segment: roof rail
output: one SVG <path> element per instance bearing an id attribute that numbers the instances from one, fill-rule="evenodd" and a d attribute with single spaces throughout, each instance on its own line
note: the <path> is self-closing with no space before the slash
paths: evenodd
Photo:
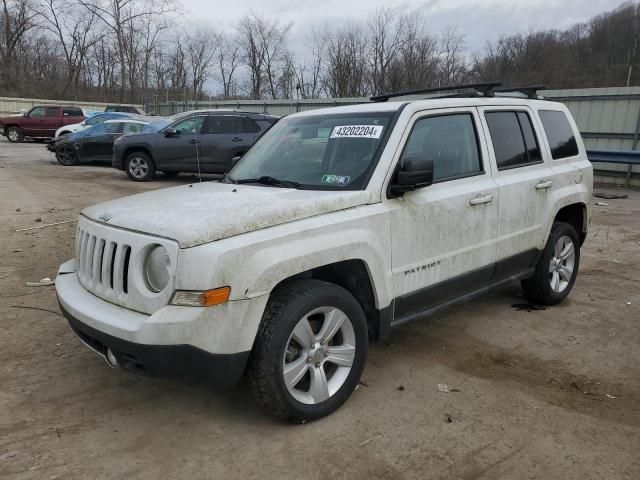
<path id="1" fill-rule="evenodd" d="M 502 86 L 501 82 L 486 82 L 484 83 L 478 83 L 455 85 L 408 91 L 388 93 L 370 97 L 370 100 L 374 102 L 386 102 L 391 98 L 421 94 L 425 94 L 461 90 L 471 90 L 488 97 L 494 96 L 494 88 Z"/>
<path id="2" fill-rule="evenodd" d="M 537 99 L 541 98 L 537 95 L 537 91 L 549 89 L 544 85 L 532 85 L 530 86 L 506 87 L 497 88 L 493 91 L 496 93 L 508 93 L 517 92 L 521 93 L 525 95 L 530 99 Z"/>

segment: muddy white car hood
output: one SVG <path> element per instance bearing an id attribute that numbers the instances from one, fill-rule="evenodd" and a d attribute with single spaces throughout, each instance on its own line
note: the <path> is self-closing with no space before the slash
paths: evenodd
<path id="1" fill-rule="evenodd" d="M 86 208 L 82 214 L 91 219 L 117 227 L 176 240 L 182 249 L 269 227 L 322 214 L 362 205 L 368 202 L 369 194 L 365 191 L 317 191 L 289 189 L 261 186 L 223 184 L 216 182 L 204 183 L 158 190 L 106 202 Z"/>

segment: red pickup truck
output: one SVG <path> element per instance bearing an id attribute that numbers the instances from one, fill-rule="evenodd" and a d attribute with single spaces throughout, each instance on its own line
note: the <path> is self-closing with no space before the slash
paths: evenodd
<path id="1" fill-rule="evenodd" d="M 78 107 L 66 106 L 35 106 L 28 112 L 21 115 L 17 115 L 0 118 L 0 134 L 5 135 L 10 142 L 21 142 L 25 137 L 38 138 L 50 138 L 54 137 L 56 130 L 65 125 L 80 123 L 85 119 L 82 109 Z"/>

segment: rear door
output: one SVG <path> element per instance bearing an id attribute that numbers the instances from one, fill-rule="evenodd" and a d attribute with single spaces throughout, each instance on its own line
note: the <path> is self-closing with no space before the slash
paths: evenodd
<path id="1" fill-rule="evenodd" d="M 231 167 L 231 159 L 235 156 L 245 152 L 248 148 L 247 144 L 249 139 L 255 134 L 245 133 L 242 120 L 243 116 L 236 114 L 213 114 L 215 115 L 208 115 L 202 138 L 202 171 L 209 173 L 225 173 Z"/>
<path id="2" fill-rule="evenodd" d="M 61 126 L 62 122 L 62 107 L 45 107 L 45 114 L 41 122 L 41 128 L 37 134 L 38 136 L 53 137 L 55 136 L 55 131 Z"/>
<path id="3" fill-rule="evenodd" d="M 202 140 L 202 131 L 205 121 L 206 115 L 191 115 L 186 118 L 180 120 L 171 126 L 176 129 L 177 134 L 172 136 L 166 136 L 165 132 L 160 132 L 154 153 L 154 159 L 156 163 L 157 169 L 162 170 L 166 168 L 169 171 L 192 172 L 197 172 Z"/>
<path id="4" fill-rule="evenodd" d="M 496 281 L 504 280 L 533 267 L 546 241 L 546 220 L 553 187 L 553 174 L 541 144 L 541 136 L 535 113 L 527 107 L 510 107 L 483 107 L 479 109 L 484 126 L 486 138 L 493 161 L 494 170 L 493 175 L 499 191 L 499 215 L 498 228 Z"/>

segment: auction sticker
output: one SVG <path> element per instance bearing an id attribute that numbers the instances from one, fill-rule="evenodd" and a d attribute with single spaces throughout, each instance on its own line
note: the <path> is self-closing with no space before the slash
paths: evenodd
<path id="1" fill-rule="evenodd" d="M 325 183 L 344 185 L 348 184 L 350 180 L 350 176 L 345 176 L 325 174 L 322 178 L 322 182 Z"/>
<path id="2" fill-rule="evenodd" d="M 375 139 L 380 138 L 383 130 L 383 126 L 377 125 L 350 125 L 346 126 L 335 126 L 331 134 L 331 138 L 373 138 Z"/>

